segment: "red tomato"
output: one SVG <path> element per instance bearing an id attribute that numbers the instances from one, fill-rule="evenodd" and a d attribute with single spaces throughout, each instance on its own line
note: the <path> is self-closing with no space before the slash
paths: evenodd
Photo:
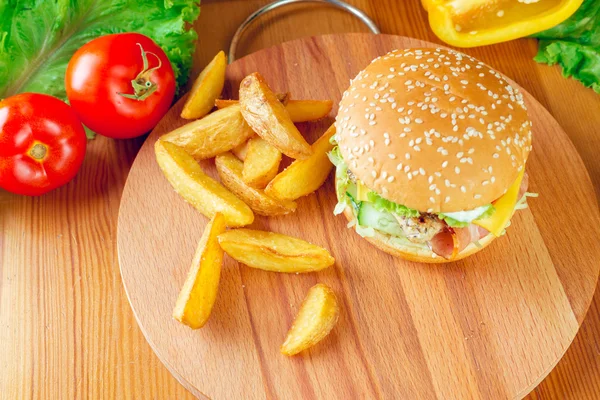
<path id="1" fill-rule="evenodd" d="M 176 85 L 172 66 L 164 51 L 152 39 L 137 33 L 123 33 L 103 36 L 93 40 L 81 47 L 70 60 L 66 73 L 65 86 L 70 103 L 83 123 L 92 130 L 102 135 L 115 138 L 132 138 L 148 132 L 154 127 L 171 106 L 175 93 Z"/>
<path id="2" fill-rule="evenodd" d="M 64 102 L 48 95 L 29 93 L 24 93 L 7 98 L 0 102 L 0 187 L 17 194 L 34 196 L 44 194 L 69 182 L 76 174 L 84 159 L 87 141 L 84 129 L 73 110 Z"/>

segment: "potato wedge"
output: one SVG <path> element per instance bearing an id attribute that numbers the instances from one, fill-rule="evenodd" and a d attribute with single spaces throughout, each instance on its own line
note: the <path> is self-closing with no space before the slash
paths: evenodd
<path id="1" fill-rule="evenodd" d="M 241 160 L 244 161 L 247 154 L 249 144 L 249 140 L 235 147 L 231 150 L 232 153 Z"/>
<path id="2" fill-rule="evenodd" d="M 323 118 L 329 114 L 332 108 L 333 102 L 330 100 L 289 100 L 286 105 L 286 110 L 287 110 L 291 120 L 295 123 L 314 121 Z M 220 109 L 239 103 L 239 100 L 227 100 L 217 99 L 215 102 L 215 106 Z"/>
<path id="3" fill-rule="evenodd" d="M 271 198 L 265 194 L 262 190 L 253 188 L 247 185 L 243 180 L 242 173 L 243 163 L 230 152 L 226 152 L 216 157 L 215 162 L 222 184 L 247 204 L 257 214 L 267 216 L 285 215 L 294 212 L 297 206 L 295 202 L 286 201 L 282 202 Z"/>
<path id="4" fill-rule="evenodd" d="M 289 100 L 286 106 L 286 109 L 292 121 L 296 123 L 303 122 L 314 121 L 323 118 L 329 114 L 334 103 L 330 100 Z"/>
<path id="5" fill-rule="evenodd" d="M 223 213 L 227 226 L 236 227 L 252 224 L 255 216 L 249 206 L 220 184 L 205 174 L 198 163 L 180 147 L 168 142 L 158 140 L 155 144 L 155 152 L 157 161 L 165 176 L 177 193 L 204 215 L 212 219 L 217 212 Z"/>
<path id="6" fill-rule="evenodd" d="M 270 232 L 246 229 L 235 229 L 219 235 L 219 242 L 224 251 L 230 256 L 240 262 L 250 267 L 270 271 L 292 273 L 301 273 L 321 270 L 334 264 L 335 260 L 326 249 L 317 246 L 300 239 L 276 233 Z"/>
<path id="7" fill-rule="evenodd" d="M 339 318 L 339 308 L 336 296 L 332 290 L 325 284 L 317 284 L 310 289 L 307 294 L 288 333 L 286 338 L 280 349 L 282 354 L 289 356 L 295 355 L 313 346 L 327 336 L 336 324 Z"/>
<path id="8" fill-rule="evenodd" d="M 255 134 L 248 124 L 246 123 L 241 114 L 239 105 L 234 105 L 221 110 L 218 110 L 199 120 L 187 124 L 171 132 L 164 135 L 160 138 L 162 141 L 169 142 L 181 147 L 196 160 L 200 160 L 214 157 L 218 154 L 228 151 L 246 141 Z"/>
<path id="9" fill-rule="evenodd" d="M 291 97 L 291 93 L 289 92 L 285 92 L 287 93 L 278 93 L 275 95 L 280 102 L 286 107 Z"/>
<path id="10" fill-rule="evenodd" d="M 287 156 L 298 159 L 304 159 L 311 155 L 312 151 L 309 145 L 295 126 L 289 116 L 283 104 L 280 103 L 263 78 L 259 73 L 253 73 L 244 78 L 241 83 L 239 93 L 241 110 L 243 117 L 256 133 Z"/>
<path id="11" fill-rule="evenodd" d="M 312 146 L 313 153 L 308 159 L 302 160 L 296 160 L 286 169 L 274 177 L 272 181 L 268 184 L 265 190 L 266 194 L 274 198 L 281 200 L 295 200 L 311 193 L 318 189 L 326 180 L 333 166 L 328 158 L 327 153 L 332 150 L 333 146 L 329 143 L 331 138 L 335 133 L 335 126 L 333 124 Z"/>
<path id="12" fill-rule="evenodd" d="M 242 176 L 245 182 L 250 186 L 261 189 L 265 188 L 270 181 L 277 175 L 282 157 L 281 152 L 263 139 L 257 136 L 250 139 L 246 156 L 244 160 Z"/>
<path id="13" fill-rule="evenodd" d="M 201 328 L 207 321 L 211 313 L 217 295 L 223 259 L 223 251 L 218 242 L 218 235 L 226 231 L 225 217 L 218 211 L 206 227 L 197 248 L 186 280 L 179 294 L 173 313 L 175 319 L 193 329 Z"/>
<path id="14" fill-rule="evenodd" d="M 218 109 L 222 109 L 233 105 L 239 104 L 239 100 L 227 99 L 216 99 L 215 101 L 215 105 Z"/>
<path id="15" fill-rule="evenodd" d="M 209 113 L 213 107 L 215 101 L 220 95 L 224 87 L 225 75 L 227 60 L 224 52 L 220 51 L 198 76 L 194 83 L 182 110 L 181 117 L 185 119 L 195 119 L 200 118 Z"/>

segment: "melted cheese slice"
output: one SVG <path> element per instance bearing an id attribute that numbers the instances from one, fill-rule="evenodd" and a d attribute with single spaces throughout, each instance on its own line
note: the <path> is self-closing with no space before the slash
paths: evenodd
<path id="1" fill-rule="evenodd" d="M 523 179 L 525 169 L 523 168 L 514 183 L 509 188 L 506 193 L 494 202 L 492 203 L 496 211 L 489 217 L 473 221 L 473 223 L 486 229 L 497 237 L 500 236 L 513 215 L 522 179 Z"/>
<path id="2" fill-rule="evenodd" d="M 357 201 L 369 201 L 368 198 L 368 194 L 371 190 L 369 189 L 365 186 L 361 182 L 357 180 Z"/>

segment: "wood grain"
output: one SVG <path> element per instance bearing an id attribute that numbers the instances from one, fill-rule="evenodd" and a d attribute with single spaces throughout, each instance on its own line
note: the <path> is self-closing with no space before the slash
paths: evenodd
<path id="1" fill-rule="evenodd" d="M 84 167 L 75 181 L 59 191 L 39 199 L 22 198 L 0 191 L 0 342 L 4 344 L 0 349 L 0 399 L 96 398 L 119 399 L 193 399 L 192 395 L 183 388 L 155 356 L 138 328 L 122 288 L 116 255 L 116 224 L 120 196 L 129 168 L 143 140 L 117 141 L 99 138 L 91 143 Z M 466 50 L 515 80 L 544 105 L 569 135 L 587 167 L 596 189 L 600 195 L 600 164 L 596 158 L 600 148 L 600 117 L 597 111 L 600 99 L 593 91 L 582 87 L 579 83 L 562 77 L 558 68 L 537 64 L 532 60 L 537 48 L 535 40 L 523 39 L 504 44 Z M 597 289 L 592 305 L 574 342 L 553 371 L 529 396 L 533 399 L 599 399 L 600 392 L 600 289 Z M 307 5 L 298 8 L 294 13 L 282 10 L 249 31 L 239 49 L 241 55 L 302 36 L 367 30 L 352 17 L 325 7 Z M 271 0 L 203 0 L 201 16 L 195 26 L 200 39 L 193 64 L 195 74 L 221 49 L 226 49 L 237 26 L 253 11 Z M 428 28 L 426 16 L 418 1 L 376 0 L 348 0 L 369 14 L 385 32 L 439 42 Z"/>
<path id="2" fill-rule="evenodd" d="M 531 203 L 531 209 L 517 213 L 507 235 L 476 255 L 448 266 L 436 267 L 402 261 L 379 251 L 346 228 L 346 219 L 331 215 L 337 201 L 331 178 L 320 191 L 300 200 L 296 214 L 278 218 L 257 218 L 252 227 L 288 234 L 329 248 L 337 261 L 334 267 L 317 273 L 293 276 L 253 270 L 226 259 L 219 294 L 211 320 L 203 330 L 193 331 L 171 319 L 171 311 L 188 269 L 189 261 L 207 219 L 177 196 L 157 166 L 153 148 L 158 137 L 188 122 L 180 118 L 182 99 L 163 119 L 144 144 L 130 172 L 121 201 L 117 244 L 123 282 L 140 327 L 161 360 L 180 376 L 192 393 L 213 398 L 277 398 L 286 399 L 327 398 L 521 398 L 537 385 L 563 355 L 575 335 L 592 299 L 600 267 L 600 251 L 593 238 L 600 236 L 600 220 L 593 188 L 580 158 L 565 133 L 542 106 L 525 93 L 534 127 L 535 148 L 528 162 L 531 189 L 541 195 Z M 228 65 L 224 97 L 235 97 L 241 78 L 258 70 L 276 92 L 291 92 L 298 98 L 331 98 L 336 105 L 348 83 L 372 59 L 396 48 L 434 46 L 422 41 L 389 35 L 349 34 L 306 38 L 257 52 Z M 279 346 L 305 292 L 317 281 L 331 285 L 344 305 L 343 315 L 332 336 L 325 343 L 292 360 L 279 355 Z M 314 124 L 301 124 L 302 133 L 313 143 L 332 121 L 328 120 Z M 213 161 L 204 161 L 204 170 L 216 177 Z M 570 202 L 572 206 L 557 215 L 555 206 Z M 571 166 L 568 176 L 560 167 L 567 164 Z"/>

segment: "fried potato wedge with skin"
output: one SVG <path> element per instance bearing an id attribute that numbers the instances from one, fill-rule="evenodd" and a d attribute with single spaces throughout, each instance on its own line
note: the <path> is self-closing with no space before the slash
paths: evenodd
<path id="1" fill-rule="evenodd" d="M 249 140 L 248 149 L 244 161 L 242 174 L 244 181 L 250 186 L 261 189 L 265 188 L 270 181 L 277 175 L 282 157 L 281 152 L 260 137 L 256 136 Z"/>
<path id="2" fill-rule="evenodd" d="M 287 201 L 278 201 L 266 195 L 262 190 L 251 187 L 244 182 L 242 174 L 243 163 L 230 152 L 226 152 L 216 157 L 215 162 L 220 178 L 224 186 L 232 192 L 248 205 L 257 214 L 265 216 L 272 216 L 283 215 L 295 212 L 297 206 L 295 202 Z"/>
<path id="3" fill-rule="evenodd" d="M 216 99 L 215 102 L 215 106 L 219 109 L 227 108 L 228 107 L 234 105 L 239 104 L 239 100 L 227 99 Z"/>
<path id="4" fill-rule="evenodd" d="M 267 186 L 265 190 L 266 194 L 274 198 L 281 200 L 295 200 L 316 191 L 326 180 L 333 166 L 326 154 L 334 148 L 330 143 L 330 139 L 335 133 L 335 126 L 332 125 L 312 146 L 313 153 L 308 159 L 302 160 L 296 160 L 287 168 L 276 176 Z"/>
<path id="5" fill-rule="evenodd" d="M 182 110 L 181 117 L 185 119 L 195 119 L 200 118 L 209 113 L 213 107 L 215 101 L 220 95 L 223 89 L 225 80 L 225 73 L 227 61 L 224 51 L 220 51 L 198 76 L 194 83 Z"/>
<path id="6" fill-rule="evenodd" d="M 218 110 L 199 120 L 187 124 L 171 132 L 164 135 L 160 138 L 163 141 L 172 143 L 182 148 L 196 160 L 201 160 L 214 157 L 219 154 L 230 150 L 246 141 L 255 134 L 242 116 L 239 105 L 234 105 L 221 110 Z"/>
<path id="7" fill-rule="evenodd" d="M 286 109 L 292 122 L 296 123 L 314 121 L 323 118 L 329 114 L 332 108 L 333 102 L 330 100 L 289 100 L 286 105 Z M 217 99 L 215 102 L 215 106 L 220 109 L 239 103 L 239 100 L 227 100 Z"/>
<path id="8" fill-rule="evenodd" d="M 251 267 L 269 271 L 291 273 L 301 273 L 321 270 L 334 264 L 335 260 L 326 249 L 317 246 L 300 239 L 276 233 L 242 228 L 242 229 L 231 230 L 219 235 L 219 242 L 224 251 L 230 256 L 239 262 Z"/>
<path id="9" fill-rule="evenodd" d="M 287 93 L 277 93 L 276 96 L 279 101 L 285 106 L 287 105 L 291 97 L 291 93 L 289 92 L 285 92 Z"/>
<path id="10" fill-rule="evenodd" d="M 312 154 L 310 146 L 295 126 L 285 108 L 268 86 L 262 76 L 258 73 L 253 73 L 244 78 L 241 83 L 239 93 L 241 110 L 243 117 L 256 133 L 277 149 L 291 158 L 300 159 L 306 158 Z"/>
<path id="11" fill-rule="evenodd" d="M 281 348 L 281 353 L 288 356 L 293 356 L 315 345 L 329 334 L 339 319 L 339 308 L 336 296 L 332 290 L 325 284 L 317 284 L 310 289 L 304 300 Z"/>
<path id="12" fill-rule="evenodd" d="M 178 194 L 205 216 L 212 218 L 219 212 L 223 214 L 227 226 L 238 227 L 251 224 L 254 219 L 254 215 L 250 207 L 219 183 L 204 173 L 199 164 L 183 149 L 171 143 L 158 140 L 155 144 L 155 152 L 157 161 L 165 176 Z"/>
<path id="13" fill-rule="evenodd" d="M 186 280 L 179 294 L 173 313 L 175 319 L 193 329 L 201 328 L 209 319 L 217 295 L 224 253 L 219 244 L 217 237 L 226 230 L 225 217 L 220 213 L 216 213 L 205 229 L 197 248 Z"/>
<path id="14" fill-rule="evenodd" d="M 332 100 L 289 100 L 286 106 L 286 109 L 292 121 L 296 123 L 312 121 L 318 120 L 323 118 L 331 112 L 333 104 Z"/>
<path id="15" fill-rule="evenodd" d="M 235 147 L 230 151 L 236 156 L 236 157 L 243 161 L 244 161 L 247 154 L 249 144 L 249 140 Z"/>

